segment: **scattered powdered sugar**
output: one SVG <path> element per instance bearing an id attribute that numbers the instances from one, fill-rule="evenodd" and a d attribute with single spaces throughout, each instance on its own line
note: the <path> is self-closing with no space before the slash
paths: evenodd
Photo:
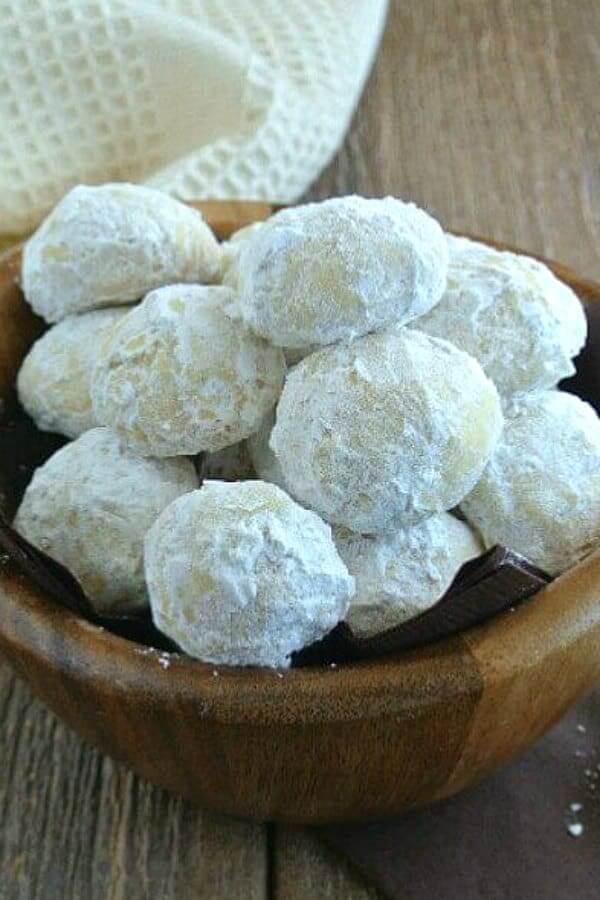
<path id="1" fill-rule="evenodd" d="M 405 328 L 392 328 L 345 344 L 329 347 L 310 355 L 289 373 L 280 400 L 270 441 L 293 496 L 328 520 L 360 533 L 380 533 L 424 519 L 433 513 L 453 508 L 476 484 L 499 437 L 503 420 L 498 393 L 477 362 L 451 344 Z"/>
<path id="2" fill-rule="evenodd" d="M 160 667 L 164 670 L 169 670 L 171 663 L 171 654 L 166 651 L 160 651 L 153 647 L 142 647 L 138 646 L 133 649 L 135 653 L 141 656 L 150 656 L 155 657 Z"/>
<path id="3" fill-rule="evenodd" d="M 44 465 L 37 469 L 25 493 L 15 520 L 15 528 L 32 543 L 66 566 L 79 581 L 88 598 L 98 612 L 106 614 L 130 612 L 148 607 L 148 600 L 143 569 L 143 540 L 148 529 L 162 510 L 180 495 L 197 487 L 198 481 L 193 464 L 189 459 L 168 460 L 142 459 L 133 455 L 122 446 L 116 435 L 107 429 L 97 428 L 86 432 L 76 440 L 57 451 Z"/>
<path id="4" fill-rule="evenodd" d="M 449 587 L 462 564 L 482 552 L 482 544 L 469 525 L 445 512 L 432 516 L 416 525 L 390 531 L 378 536 L 361 536 L 339 527 L 333 530 L 338 552 L 356 581 L 356 593 L 351 603 L 346 621 L 358 637 L 368 637 L 400 624 L 420 614 L 437 602 Z"/>
<path id="5" fill-rule="evenodd" d="M 446 281 L 448 250 L 442 229 L 434 219 L 414 205 L 392 198 L 376 199 L 348 196 L 286 209 L 271 217 L 243 246 L 235 264 L 239 294 L 238 312 L 252 329 L 278 346 L 292 348 L 350 339 L 395 323 L 402 324 L 428 311 L 441 297 Z"/>
<path id="6" fill-rule="evenodd" d="M 193 455 L 203 450 L 214 452 L 246 438 L 258 428 L 264 416 L 276 403 L 281 390 L 285 373 L 285 363 L 282 352 L 253 334 L 240 323 L 231 320 L 223 309 L 233 295 L 228 288 L 178 284 L 156 290 L 117 324 L 100 350 L 92 382 L 93 410 L 99 421 L 115 430 L 128 447 L 144 456 Z"/>
<path id="7" fill-rule="evenodd" d="M 22 364 L 18 375 L 17 386 L 20 402 L 41 430 L 61 433 L 73 439 L 98 424 L 93 413 L 90 392 L 91 378 L 100 344 L 116 324 L 128 311 L 127 306 L 92 311 L 78 315 L 70 315 L 48 330 L 30 349 Z"/>
<path id="8" fill-rule="evenodd" d="M 479 529 L 487 546 L 502 544 L 521 554 L 551 574 L 558 574 L 578 562 L 596 545 L 600 537 L 600 420 L 591 406 L 573 395 L 556 391 L 547 391 L 524 398 L 507 410 L 503 434 L 482 477 L 473 491 L 461 504 L 462 512 Z"/>
<path id="9" fill-rule="evenodd" d="M 206 482 L 200 490 L 187 494 L 168 506 L 149 531 L 145 543 L 145 568 L 154 622 L 191 656 L 221 664 L 290 667 L 290 653 L 323 637 L 345 616 L 355 583 L 336 552 L 330 529 L 313 513 L 302 508 L 277 487 L 257 480 L 236 483 Z"/>
<path id="10" fill-rule="evenodd" d="M 69 314 L 138 300 L 152 289 L 175 282 L 213 282 L 220 274 L 220 251 L 214 236 L 199 212 L 158 191 L 138 185 L 119 183 L 92 187 L 80 185 L 72 189 L 55 208 L 25 245 L 22 268 L 22 284 L 26 298 L 36 312 L 50 322 L 56 322 Z"/>
<path id="11" fill-rule="evenodd" d="M 582 305 L 576 294 L 542 263 L 529 257 L 496 250 L 479 242 L 447 235 L 450 254 L 447 287 L 441 300 L 429 313 L 412 324 L 430 335 L 447 339 L 476 358 L 504 398 L 550 388 L 575 372 L 572 360 L 585 344 L 587 325 Z"/>
<path id="12" fill-rule="evenodd" d="M 568 834 L 574 838 L 579 838 L 584 834 L 585 828 L 580 816 L 584 809 L 583 803 L 579 802 L 570 803 L 567 811 L 565 824 Z"/>

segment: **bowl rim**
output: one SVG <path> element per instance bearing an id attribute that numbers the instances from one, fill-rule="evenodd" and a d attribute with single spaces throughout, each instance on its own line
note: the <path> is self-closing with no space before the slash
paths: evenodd
<path id="1" fill-rule="evenodd" d="M 58 670 L 110 682 L 116 670 L 119 674 L 119 688 L 142 700 L 148 695 L 170 702 L 176 696 L 208 705 L 212 719 L 228 723 L 310 723 L 333 720 L 349 721 L 403 712 L 407 699 L 426 701 L 444 695 L 447 699 L 481 691 L 480 679 L 464 679 L 470 660 L 476 659 L 479 671 L 490 661 L 495 681 L 508 681 L 521 673 L 528 658 L 537 665 L 543 658 L 564 652 L 564 647 L 585 633 L 590 621 L 588 598 L 595 594 L 592 603 L 600 604 L 600 548 L 519 606 L 458 634 L 424 646 L 370 660 L 286 669 L 226 666 L 199 661 L 180 653 L 168 653 L 131 641 L 89 621 L 57 603 L 26 578 L 16 573 L 0 576 L 0 600 L 4 614 L 0 624 L 0 644 L 9 645 L 12 659 L 16 650 L 26 666 L 27 660 L 43 653 Z M 503 649 L 499 656 L 493 653 L 496 644 Z M 368 713 L 364 707 L 365 697 L 369 698 Z M 361 710 L 355 706 L 360 697 Z"/>

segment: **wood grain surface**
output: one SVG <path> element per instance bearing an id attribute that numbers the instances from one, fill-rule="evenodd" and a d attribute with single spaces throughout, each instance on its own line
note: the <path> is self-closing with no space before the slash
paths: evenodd
<path id="1" fill-rule="evenodd" d="M 312 192 L 314 198 L 354 191 L 368 194 L 395 193 L 423 204 L 454 229 L 486 234 L 559 259 L 586 277 L 600 278 L 600 109 L 597 85 L 600 77 L 600 4 L 595 0 L 487 0 L 393 0 L 382 51 L 344 148 Z M 2 666 L 0 678 L 0 900 L 79 900 L 82 896 L 107 900 L 171 900 L 267 897 L 366 900 L 377 895 L 307 831 L 280 827 L 276 833 L 199 811 L 147 785 L 83 745 L 49 713 Z"/>

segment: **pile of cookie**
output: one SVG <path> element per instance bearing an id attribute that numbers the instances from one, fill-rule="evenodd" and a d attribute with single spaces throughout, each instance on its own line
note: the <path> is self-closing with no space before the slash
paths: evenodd
<path id="1" fill-rule="evenodd" d="M 14 524 L 27 539 L 70 568 L 99 612 L 138 612 L 150 606 L 155 624 L 188 654 L 215 663 L 288 667 L 292 653 L 323 637 L 341 620 L 359 636 L 371 636 L 422 613 L 444 594 L 462 564 L 496 542 L 515 550 L 554 575 L 577 563 L 600 539 L 600 421 L 590 405 L 557 389 L 586 340 L 586 318 L 577 296 L 542 263 L 447 234 L 427 212 L 394 198 L 343 197 L 286 209 L 219 244 L 199 212 L 153 190 L 123 183 L 72 189 L 23 248 L 22 286 L 27 301 L 51 326 L 29 351 L 17 379 L 20 401 L 39 427 L 73 439 L 33 474 Z"/>

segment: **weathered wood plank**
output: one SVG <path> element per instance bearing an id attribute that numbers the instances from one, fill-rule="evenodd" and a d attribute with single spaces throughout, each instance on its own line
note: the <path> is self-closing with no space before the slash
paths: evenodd
<path id="1" fill-rule="evenodd" d="M 600 273 L 600 162 L 597 151 L 600 138 L 600 101 L 597 87 L 600 70 L 600 5 L 594 0 L 527 0 L 426 0 L 416 3 L 392 0 L 388 24 L 378 62 L 343 150 L 313 190 L 315 196 L 355 191 L 376 194 L 391 192 L 423 204 L 454 229 L 479 233 L 557 258 L 583 275 L 596 278 Z"/>
<path id="2" fill-rule="evenodd" d="M 163 900 L 213 900 L 220 897 L 260 900 L 266 896 L 267 862 L 264 828 L 201 811 L 141 781 L 124 767 L 91 750 L 30 695 L 2 663 L 0 673 L 0 900 Z"/>
<path id="3" fill-rule="evenodd" d="M 307 830 L 299 827 L 279 826 L 274 843 L 275 862 L 273 883 L 274 895 L 278 900 L 296 900 L 303 897 L 312 900 L 377 900 L 381 894 L 355 873 L 349 864 Z"/>

